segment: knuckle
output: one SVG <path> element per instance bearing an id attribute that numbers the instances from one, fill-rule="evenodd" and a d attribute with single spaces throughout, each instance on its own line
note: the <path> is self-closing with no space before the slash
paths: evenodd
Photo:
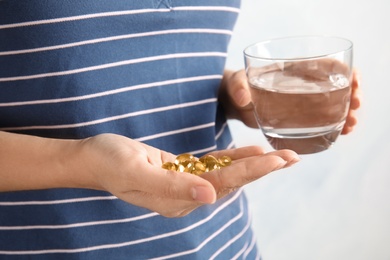
<path id="1" fill-rule="evenodd" d="M 174 183 L 170 183 L 166 185 L 163 191 L 163 196 L 171 199 L 175 199 L 179 197 L 179 192 L 180 192 L 178 187 Z"/>
<path id="2" fill-rule="evenodd" d="M 159 195 L 165 198 L 179 200 L 187 200 L 191 198 L 192 200 L 190 189 L 192 182 L 192 180 L 189 173 L 185 173 L 174 171 L 168 170 L 170 171 L 167 171 L 166 181 L 164 181 L 164 184 L 160 184 L 161 191 Z"/>

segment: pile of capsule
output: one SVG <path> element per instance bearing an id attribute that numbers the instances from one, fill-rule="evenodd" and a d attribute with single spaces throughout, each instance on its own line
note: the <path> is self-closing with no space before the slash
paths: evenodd
<path id="1" fill-rule="evenodd" d="M 205 172 L 207 172 L 231 165 L 232 159 L 228 156 L 224 156 L 217 158 L 211 155 L 205 155 L 199 158 L 199 159 L 191 154 L 185 153 L 186 154 L 181 154 L 177 156 L 174 162 L 165 162 L 162 166 L 162 168 L 175 171 L 182 172 L 190 173 L 195 175 L 199 175 Z"/>

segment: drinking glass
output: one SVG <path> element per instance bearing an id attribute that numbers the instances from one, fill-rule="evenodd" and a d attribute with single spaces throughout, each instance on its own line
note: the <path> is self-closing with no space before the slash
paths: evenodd
<path id="1" fill-rule="evenodd" d="M 351 87 L 353 46 L 352 42 L 344 38 L 325 36 L 298 36 L 274 39 L 256 43 L 248 47 L 244 51 L 246 73 L 250 88 L 257 123 L 273 148 L 278 149 L 290 149 L 300 154 L 309 154 L 323 151 L 331 147 L 340 134 L 344 126 L 350 103 Z"/>

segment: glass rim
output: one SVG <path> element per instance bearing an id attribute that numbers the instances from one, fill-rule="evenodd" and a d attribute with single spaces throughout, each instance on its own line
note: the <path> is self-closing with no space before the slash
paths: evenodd
<path id="1" fill-rule="evenodd" d="M 353 42 L 346 38 L 337 36 L 323 35 L 300 35 L 296 36 L 290 36 L 274 38 L 269 39 L 265 40 L 259 41 L 248 46 L 243 51 L 245 56 L 253 59 L 273 61 L 287 61 L 306 60 L 317 59 L 322 58 L 339 53 L 348 51 L 353 49 Z M 346 48 L 331 52 L 326 53 L 319 55 L 312 55 L 305 57 L 299 57 L 289 58 L 277 57 L 273 58 L 256 56 L 248 53 L 249 49 L 250 49 L 258 45 L 264 45 L 270 43 L 274 41 L 278 41 L 296 39 L 303 39 L 305 38 L 331 39 L 335 39 L 346 42 L 348 45 Z"/>

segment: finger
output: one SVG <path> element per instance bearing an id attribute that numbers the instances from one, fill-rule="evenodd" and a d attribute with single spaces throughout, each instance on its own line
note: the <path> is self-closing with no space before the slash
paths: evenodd
<path id="1" fill-rule="evenodd" d="M 284 150 L 258 156 L 254 156 L 233 161 L 232 165 L 213 171 L 202 174 L 201 177 L 212 183 L 219 197 L 262 177 L 274 171 L 281 169 L 287 165 L 289 160 L 291 163 L 297 157 L 295 152 Z"/>
<path id="2" fill-rule="evenodd" d="M 211 184 L 203 179 L 191 174 L 168 170 L 163 169 L 156 166 L 147 165 L 138 167 L 140 174 L 133 174 L 132 179 L 137 185 L 136 189 L 140 191 L 156 195 L 164 198 L 178 200 L 196 201 L 209 204 L 215 202 L 216 198 L 215 190 Z"/>
<path id="3" fill-rule="evenodd" d="M 354 127 L 357 123 L 357 117 L 355 115 L 355 111 L 351 110 L 350 110 L 347 116 L 346 121 L 344 125 L 343 129 L 341 133 L 342 134 L 344 135 L 349 133 L 352 132 L 352 131 Z"/>
<path id="4" fill-rule="evenodd" d="M 251 182 L 260 178 L 273 171 L 275 171 L 284 167 L 286 163 L 283 159 L 277 156 L 271 155 L 266 155 L 259 157 L 252 157 L 238 161 L 234 161 L 232 165 L 213 171 L 202 174 L 201 177 L 209 181 L 214 187 L 217 193 L 218 199 L 233 191 Z"/>
<path id="5" fill-rule="evenodd" d="M 344 126 L 344 127 L 341 133 L 343 135 L 350 134 L 348 133 L 352 132 L 354 127 L 352 126 Z"/>
<path id="6" fill-rule="evenodd" d="M 350 104 L 350 109 L 354 110 L 358 110 L 356 109 L 360 108 L 361 104 L 360 97 L 356 94 L 352 94 Z"/>
<path id="7" fill-rule="evenodd" d="M 361 97 L 360 90 L 358 89 L 352 89 L 351 97 L 350 102 L 350 109 L 357 110 L 361 105 Z"/>
<path id="8" fill-rule="evenodd" d="M 248 107 L 248 110 L 252 109 L 250 105 L 251 101 L 251 97 L 247 80 L 245 70 L 241 70 L 237 72 L 236 72 L 231 76 L 229 85 L 228 92 L 236 106 L 241 107 L 241 108 Z"/>
<path id="9" fill-rule="evenodd" d="M 355 68 L 353 69 L 352 78 L 352 82 L 351 86 L 353 89 L 357 89 L 360 88 L 361 82 L 361 75 L 359 71 Z"/>
<path id="10" fill-rule="evenodd" d="M 244 147 L 236 148 L 232 149 L 220 150 L 212 152 L 210 154 L 218 158 L 224 156 L 224 155 L 228 156 L 232 158 L 232 160 L 235 160 L 248 157 L 255 156 L 263 155 L 265 153 L 264 149 L 258 146 L 246 146 Z"/>
<path id="11" fill-rule="evenodd" d="M 349 111 L 349 112 L 347 116 L 345 125 L 349 127 L 352 127 L 356 125 L 357 123 L 357 118 L 356 114 L 354 110 L 353 110 Z"/>
<path id="12" fill-rule="evenodd" d="M 265 153 L 264 149 L 259 146 L 244 146 L 246 147 L 234 148 L 236 149 L 221 150 L 215 151 L 211 153 L 210 154 L 218 158 L 223 156 L 226 155 L 236 161 L 236 160 L 243 159 L 249 157 L 255 156 L 264 155 Z M 274 154 L 284 159 L 288 164 L 296 162 L 300 160 L 298 154 L 293 151 L 286 149 L 282 150 L 280 150 L 267 153 L 270 154 Z"/>
<path id="13" fill-rule="evenodd" d="M 146 208 L 156 212 L 163 216 L 172 218 L 175 217 L 180 217 L 184 216 L 188 214 L 203 204 L 199 202 L 195 201 L 190 201 L 173 199 L 161 197 L 154 194 L 147 193 L 138 191 L 135 191 L 124 194 L 120 199 L 121 199 L 130 203 L 134 205 Z"/>
<path id="14" fill-rule="evenodd" d="M 223 156 L 226 155 L 230 157 L 234 161 L 247 158 L 250 157 L 264 155 L 265 151 L 261 147 L 257 146 L 248 146 L 244 147 L 226 150 L 220 150 L 210 153 L 212 155 L 218 158 Z M 287 165 L 291 165 L 300 160 L 300 157 L 294 151 L 286 149 L 282 150 L 279 150 L 267 153 L 270 155 L 276 155 L 280 157 L 286 161 Z"/>
<path id="15" fill-rule="evenodd" d="M 288 167 L 300 161 L 301 159 L 297 153 L 291 150 L 285 149 L 281 150 L 280 150 L 269 152 L 268 155 L 275 155 L 280 157 L 287 162 L 284 168 Z"/>

